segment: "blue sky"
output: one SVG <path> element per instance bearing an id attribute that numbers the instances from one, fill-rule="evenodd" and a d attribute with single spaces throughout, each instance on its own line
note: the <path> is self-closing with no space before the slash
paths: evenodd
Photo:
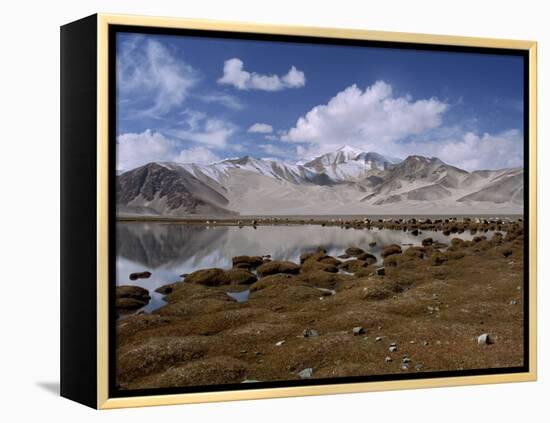
<path id="1" fill-rule="evenodd" d="M 117 168 L 128 169 L 153 161 L 174 161 L 207 163 L 248 154 L 260 158 L 268 157 L 293 162 L 310 158 L 346 145 L 403 158 L 411 154 L 434 156 L 467 170 L 523 166 L 523 66 L 521 58 L 508 56 L 289 43 L 121 33 L 117 35 Z"/>

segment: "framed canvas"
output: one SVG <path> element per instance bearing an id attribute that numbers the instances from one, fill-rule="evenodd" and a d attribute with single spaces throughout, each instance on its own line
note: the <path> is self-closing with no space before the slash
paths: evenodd
<path id="1" fill-rule="evenodd" d="M 61 395 L 95 408 L 109 408 L 536 380 L 536 42 L 321 28 L 278 26 L 98 14 L 61 27 Z"/>

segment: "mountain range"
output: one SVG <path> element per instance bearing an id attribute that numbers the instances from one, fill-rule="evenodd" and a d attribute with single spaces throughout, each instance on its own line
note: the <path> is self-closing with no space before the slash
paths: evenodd
<path id="1" fill-rule="evenodd" d="M 523 169 L 481 170 L 469 172 L 450 165 L 435 157 L 409 156 L 403 160 L 345 146 L 333 152 L 321 155 L 309 161 L 293 164 L 271 159 L 260 159 L 247 156 L 206 165 L 189 163 L 153 162 L 117 175 L 117 211 L 119 215 L 155 215 L 179 217 L 189 215 L 213 216 L 236 215 L 312 215 L 381 214 L 521 214 L 523 210 Z"/>

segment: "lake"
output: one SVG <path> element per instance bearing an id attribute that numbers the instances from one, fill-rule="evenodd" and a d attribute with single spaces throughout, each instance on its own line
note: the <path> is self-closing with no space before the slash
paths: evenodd
<path id="1" fill-rule="evenodd" d="M 446 236 L 440 231 L 423 231 L 417 236 L 399 230 L 342 228 L 338 226 L 302 225 L 287 225 L 249 227 L 227 226 L 210 226 L 194 224 L 147 222 L 117 222 L 117 232 L 116 285 L 136 285 L 149 289 L 152 299 L 142 310 L 148 313 L 164 304 L 163 296 L 153 291 L 160 286 L 181 280 L 180 275 L 190 273 L 196 270 L 215 267 L 228 269 L 232 267 L 232 257 L 242 255 L 271 255 L 272 260 L 286 260 L 298 263 L 300 254 L 321 247 L 326 249 L 328 255 L 335 256 L 343 254 L 345 249 L 351 246 L 357 246 L 375 255 L 380 259 L 380 249 L 388 244 L 411 245 L 421 245 L 422 239 L 430 237 L 437 241 L 449 243 L 452 238 L 457 237 L 467 240 L 474 238 L 469 231 L 463 233 Z M 129 280 L 129 274 L 136 272 L 146 271 L 152 272 L 152 276 L 147 279 Z M 246 297 L 236 294 L 234 298 L 241 301 Z M 376 242 L 376 246 L 368 247 L 371 242 Z"/>

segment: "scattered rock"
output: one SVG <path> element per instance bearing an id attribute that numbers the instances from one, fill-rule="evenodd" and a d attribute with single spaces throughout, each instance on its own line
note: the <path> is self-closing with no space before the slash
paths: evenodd
<path id="1" fill-rule="evenodd" d="M 402 250 L 400 246 L 395 244 L 391 244 L 383 248 L 381 252 L 381 258 L 385 258 L 391 255 L 397 254 L 401 254 Z"/>
<path id="2" fill-rule="evenodd" d="M 149 303 L 151 298 L 149 294 L 148 290 L 138 286 L 124 285 L 116 287 L 116 308 L 123 310 L 134 310 L 142 307 Z"/>
<path id="3" fill-rule="evenodd" d="M 510 305 L 517 305 L 518 301 L 517 303 L 517 300 L 511 300 L 510 303 Z"/>
<path id="4" fill-rule="evenodd" d="M 364 334 L 366 333 L 363 327 L 359 326 L 358 327 L 354 327 L 352 330 L 353 335 L 355 336 L 359 335 Z"/>
<path id="5" fill-rule="evenodd" d="M 257 268 L 257 274 L 261 277 L 275 274 L 279 273 L 294 274 L 298 274 L 300 270 L 300 266 L 294 263 L 287 261 L 270 261 L 272 262 L 265 263 L 261 265 Z"/>
<path id="6" fill-rule="evenodd" d="M 305 329 L 303 332 L 303 337 L 307 338 L 308 337 L 317 337 L 320 335 L 318 331 L 315 329 Z"/>
<path id="7" fill-rule="evenodd" d="M 356 247 L 350 247 L 345 250 L 345 254 L 346 254 L 349 256 L 356 257 L 366 252 L 360 248 Z"/>
<path id="8" fill-rule="evenodd" d="M 385 358 L 385 362 L 388 363 L 392 362 L 393 360 L 390 356 L 386 356 Z"/>
<path id="9" fill-rule="evenodd" d="M 367 267 L 368 263 L 364 261 L 356 259 L 352 259 L 352 260 L 345 261 L 343 262 L 339 265 L 339 269 L 346 271 L 350 273 L 354 273 L 363 268 Z"/>
<path id="10" fill-rule="evenodd" d="M 133 281 L 139 279 L 145 279 L 149 278 L 152 274 L 152 273 L 148 271 L 144 271 L 142 272 L 138 272 L 132 273 L 129 275 L 129 279 Z"/>
<path id="11" fill-rule="evenodd" d="M 375 341 L 378 342 L 382 340 L 382 337 L 379 336 L 375 338 Z"/>
<path id="12" fill-rule="evenodd" d="M 250 285 L 257 281 L 257 277 L 252 273 L 246 270 L 237 268 L 236 269 L 232 269 L 225 271 L 224 278 L 227 278 L 227 283 L 231 284 L 235 284 Z"/>
<path id="13" fill-rule="evenodd" d="M 224 276 L 226 271 L 218 268 L 211 268 L 207 269 L 198 270 L 189 274 L 185 279 L 185 282 L 203 285 L 208 286 L 218 286 L 226 283 L 227 281 Z"/>
<path id="14" fill-rule="evenodd" d="M 483 333 L 485 334 L 480 335 L 477 340 L 479 345 L 488 345 L 493 344 L 493 341 L 491 337 L 488 333 Z"/>
<path id="15" fill-rule="evenodd" d="M 285 344 L 285 340 L 281 340 L 283 341 L 279 341 L 274 345 L 278 346 L 281 346 Z"/>
<path id="16" fill-rule="evenodd" d="M 313 375 L 313 369 L 311 368 L 306 368 L 298 373 L 298 376 L 302 379 L 310 379 Z"/>
<path id="17" fill-rule="evenodd" d="M 424 238 L 426 239 L 422 240 L 422 246 L 431 246 L 433 244 L 433 240 L 430 236 L 429 238 Z"/>
<path id="18" fill-rule="evenodd" d="M 367 264 L 371 265 L 376 263 L 377 261 L 377 257 L 372 254 L 365 252 L 357 256 L 357 259 L 360 260 L 367 262 Z"/>
<path id="19" fill-rule="evenodd" d="M 407 364 L 405 363 L 410 363 L 411 361 L 411 359 L 409 357 L 405 356 L 404 358 L 403 356 L 402 363 Z"/>
<path id="20" fill-rule="evenodd" d="M 390 346 L 389 348 L 389 352 L 396 352 L 397 350 L 397 346 L 393 345 L 395 346 Z"/>
<path id="21" fill-rule="evenodd" d="M 233 267 L 240 268 L 247 266 L 252 269 L 257 267 L 261 265 L 263 262 L 263 258 L 259 256 L 237 256 L 232 258 Z"/>

